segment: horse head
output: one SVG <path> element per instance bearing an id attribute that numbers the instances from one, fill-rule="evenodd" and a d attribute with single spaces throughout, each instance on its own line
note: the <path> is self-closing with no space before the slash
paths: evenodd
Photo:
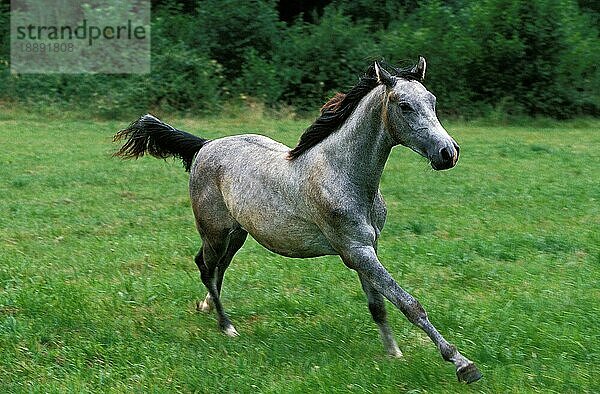
<path id="1" fill-rule="evenodd" d="M 410 69 L 400 69 L 394 68 L 392 72 L 387 71 L 378 61 L 374 63 L 373 72 L 379 83 L 385 86 L 384 106 L 382 112 L 384 127 L 394 143 L 403 145 L 413 150 L 429 160 L 433 169 L 438 170 L 445 170 L 455 166 L 459 156 L 459 146 L 439 122 L 435 109 L 436 97 L 426 89 L 422 83 L 424 79 L 426 70 L 426 58 L 420 57 L 418 63 Z"/>

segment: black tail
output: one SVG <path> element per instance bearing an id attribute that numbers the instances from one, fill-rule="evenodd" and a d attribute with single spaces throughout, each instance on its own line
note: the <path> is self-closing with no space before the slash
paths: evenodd
<path id="1" fill-rule="evenodd" d="M 146 152 L 155 157 L 165 159 L 169 157 L 176 157 L 182 160 L 185 170 L 189 172 L 196 153 L 209 141 L 183 131 L 176 129 L 148 113 L 130 124 L 128 128 L 120 131 L 113 137 L 113 143 L 126 138 L 126 142 L 114 156 L 120 156 L 124 158 L 137 158 L 143 156 Z"/>

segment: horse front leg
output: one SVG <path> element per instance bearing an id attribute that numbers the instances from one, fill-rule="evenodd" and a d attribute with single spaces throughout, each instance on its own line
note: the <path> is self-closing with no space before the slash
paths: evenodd
<path id="1" fill-rule="evenodd" d="M 399 358 L 402 357 L 402 353 L 397 344 L 392 331 L 387 321 L 387 315 L 384 298 L 371 284 L 363 275 L 359 273 L 359 277 L 361 282 L 362 287 L 367 297 L 368 307 L 373 319 L 378 327 L 383 344 L 386 351 L 390 356 Z"/>
<path id="2" fill-rule="evenodd" d="M 357 271 L 362 278 L 370 283 L 372 287 L 384 296 L 402 312 L 410 322 L 423 330 L 436 345 L 444 360 L 451 362 L 455 365 L 458 379 L 469 384 L 479 380 L 482 376 L 475 364 L 461 354 L 454 345 L 447 342 L 429 320 L 426 312 L 419 302 L 411 295 L 399 286 L 379 261 L 373 247 L 365 246 L 363 247 L 355 247 L 345 251 L 341 255 L 344 262 L 348 267 Z"/>

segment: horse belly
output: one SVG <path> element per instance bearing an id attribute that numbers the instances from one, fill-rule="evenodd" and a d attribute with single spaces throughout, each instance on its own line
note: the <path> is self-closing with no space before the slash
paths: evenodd
<path id="1" fill-rule="evenodd" d="M 275 253 L 289 257 L 313 257 L 336 254 L 334 249 L 316 224 L 312 222 L 299 211 L 298 207 L 294 207 L 282 200 L 280 196 L 272 196 L 272 198 L 259 198 L 251 193 L 246 195 L 244 199 L 236 198 L 225 202 L 232 216 L 257 242 Z"/>
<path id="2" fill-rule="evenodd" d="M 326 255 L 336 254 L 334 249 L 316 225 L 303 220 L 297 217 L 284 215 L 265 209 L 260 214 L 248 215 L 244 215 L 238 219 L 238 223 L 260 244 L 271 251 L 284 256 L 297 258 L 316 257 Z"/>
<path id="3" fill-rule="evenodd" d="M 287 257 L 300 258 L 316 257 L 335 254 L 336 252 L 324 236 L 316 236 L 313 234 L 301 235 L 297 237 L 290 236 L 290 234 L 274 237 L 270 234 L 265 234 L 260 231 L 248 231 L 258 243 L 273 252 Z"/>

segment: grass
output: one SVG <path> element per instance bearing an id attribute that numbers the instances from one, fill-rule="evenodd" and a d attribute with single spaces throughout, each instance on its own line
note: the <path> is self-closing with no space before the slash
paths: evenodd
<path id="1" fill-rule="evenodd" d="M 396 361 L 385 356 L 355 274 L 333 257 L 304 260 L 288 259 L 272 254 L 249 239 L 225 277 L 224 303 L 242 337 L 230 339 L 217 332 L 215 317 L 197 313 L 193 304 L 205 294 L 192 259 L 199 246 L 187 195 L 187 175 L 178 164 L 148 158 L 126 162 L 111 158 L 111 135 L 128 122 L 50 118 L 6 112 L 0 115 L 0 364 L 0 392 L 264 392 L 269 393 L 292 392 L 600 392 L 600 208 L 600 123 L 591 121 L 512 127 L 454 123 L 447 127 L 461 145 L 461 161 L 453 171 L 434 173 L 418 155 L 398 147 L 391 155 L 381 186 L 390 211 L 380 246 L 380 257 L 397 281 L 423 303 L 435 325 L 483 370 L 484 380 L 465 387 L 455 381 L 453 365 L 442 361 L 432 343 L 389 304 L 390 320 L 405 357 Z M 282 119 L 168 119 L 170 123 L 209 138 L 238 133 L 262 133 L 292 145 L 308 122 Z"/>

